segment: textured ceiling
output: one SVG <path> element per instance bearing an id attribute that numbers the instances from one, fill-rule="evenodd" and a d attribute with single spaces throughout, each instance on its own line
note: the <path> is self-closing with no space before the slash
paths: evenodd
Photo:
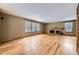
<path id="1" fill-rule="evenodd" d="M 76 12 L 77 4 L 75 3 L 7 3 L 1 4 L 0 2 L 0 9 L 1 7 L 0 11 L 5 13 L 13 15 L 22 17 L 31 19 L 41 22 L 48 23 L 62 21 L 72 20 L 76 19 Z"/>

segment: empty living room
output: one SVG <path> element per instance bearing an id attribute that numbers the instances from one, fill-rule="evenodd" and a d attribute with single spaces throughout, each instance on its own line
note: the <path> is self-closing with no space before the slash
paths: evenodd
<path id="1" fill-rule="evenodd" d="M 79 28 L 78 29 L 79 25 L 79 7 L 78 3 L 0 3 L 0 55 L 78 55 L 79 53 L 79 38 L 78 40 L 79 34 L 79 30 L 78 32 Z"/>

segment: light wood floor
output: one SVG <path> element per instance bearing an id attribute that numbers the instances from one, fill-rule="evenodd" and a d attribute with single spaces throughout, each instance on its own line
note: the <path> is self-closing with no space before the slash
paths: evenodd
<path id="1" fill-rule="evenodd" d="M 76 37 L 68 36 L 56 36 L 44 34 L 39 34 L 41 35 L 37 35 L 33 36 L 20 39 L 15 40 L 10 42 L 8 42 L 4 44 L 0 45 L 0 54 L 3 55 L 57 55 L 58 53 L 58 55 L 62 54 L 60 55 L 65 54 L 77 54 L 76 51 Z"/>

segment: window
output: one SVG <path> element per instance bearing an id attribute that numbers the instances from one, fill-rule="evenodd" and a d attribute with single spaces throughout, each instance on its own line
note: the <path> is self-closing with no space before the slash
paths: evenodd
<path id="1" fill-rule="evenodd" d="M 32 32 L 36 32 L 36 29 L 37 27 L 35 22 L 32 22 Z"/>
<path id="2" fill-rule="evenodd" d="M 40 23 L 37 23 L 37 29 L 36 27 L 37 31 L 40 31 Z"/>
<path id="3" fill-rule="evenodd" d="M 31 32 L 31 22 L 26 20 L 25 21 L 25 32 Z"/>
<path id="4" fill-rule="evenodd" d="M 40 30 L 40 23 L 32 22 L 32 32 L 39 32 Z"/>
<path id="5" fill-rule="evenodd" d="M 68 32 L 72 32 L 73 27 L 73 23 L 71 22 L 67 22 L 69 23 L 65 23 L 65 31 Z"/>
<path id="6" fill-rule="evenodd" d="M 25 32 L 39 32 L 40 30 L 40 23 L 29 21 L 25 20 Z"/>

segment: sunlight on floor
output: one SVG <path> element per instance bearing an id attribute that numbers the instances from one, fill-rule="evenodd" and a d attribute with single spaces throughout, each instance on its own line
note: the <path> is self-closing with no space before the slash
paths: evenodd
<path id="1" fill-rule="evenodd" d="M 75 40 L 70 37 L 66 37 L 62 40 L 61 41 L 60 45 L 63 50 L 64 54 L 71 54 L 69 55 L 73 54 L 77 54 L 76 49 L 76 40 Z"/>

